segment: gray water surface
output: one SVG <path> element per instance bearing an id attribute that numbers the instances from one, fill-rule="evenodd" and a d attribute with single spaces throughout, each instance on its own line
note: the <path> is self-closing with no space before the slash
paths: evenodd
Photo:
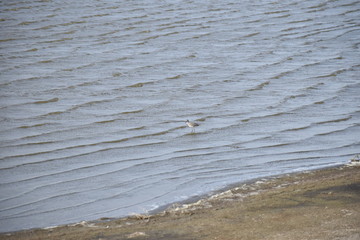
<path id="1" fill-rule="evenodd" d="M 63 224 L 106 217 L 120 217 L 135 213 L 143 213 L 168 204 L 211 192 L 237 182 L 278 174 L 324 167 L 346 162 L 354 155 L 360 153 L 360 36 L 360 2 L 355 0 L 283 1 L 270 0 L 248 1 L 93 1 L 15 1 L 0 1 L 0 69 L 0 232 Z M 185 124 L 187 119 L 200 123 L 194 134 Z"/>

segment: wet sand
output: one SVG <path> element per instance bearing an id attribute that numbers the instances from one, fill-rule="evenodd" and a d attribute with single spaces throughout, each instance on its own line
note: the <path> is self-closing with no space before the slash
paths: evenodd
<path id="1" fill-rule="evenodd" d="M 155 240 L 168 239 L 179 239 L 183 240 L 198 239 L 219 239 L 223 240 L 246 239 L 345 239 L 360 239 L 360 166 L 339 166 L 331 168 L 293 174 L 258 180 L 248 183 L 244 183 L 230 189 L 190 204 L 174 205 L 162 212 L 152 215 L 138 215 L 120 219 L 105 219 L 95 222 L 85 222 L 45 229 L 37 229 L 1 234 L 0 239 L 104 239 L 151 239 Z"/>

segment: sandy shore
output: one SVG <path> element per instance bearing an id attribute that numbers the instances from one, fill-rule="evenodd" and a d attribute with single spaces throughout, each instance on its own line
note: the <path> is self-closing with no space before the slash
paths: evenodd
<path id="1" fill-rule="evenodd" d="M 175 205 L 160 213 L 153 215 L 138 215 L 120 219 L 106 220 L 95 222 L 86 222 L 46 229 L 37 229 L 1 234 L 0 239 L 94 239 L 98 240 L 117 239 L 149 239 L 153 240 L 170 239 L 188 240 L 193 239 L 219 239 L 223 240 L 246 239 L 340 239 L 353 240 L 360 239 L 360 166 L 341 166 L 331 168 L 264 179 L 245 184 L 241 184 L 231 189 L 191 204 Z"/>

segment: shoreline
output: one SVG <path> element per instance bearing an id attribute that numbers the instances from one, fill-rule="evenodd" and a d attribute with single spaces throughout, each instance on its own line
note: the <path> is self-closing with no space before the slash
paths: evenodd
<path id="1" fill-rule="evenodd" d="M 167 204 L 159 207 L 153 210 L 148 212 L 149 215 L 154 215 L 159 214 L 170 209 L 174 206 L 190 205 L 195 203 L 201 200 L 208 199 L 228 191 L 237 188 L 238 186 L 245 185 L 255 184 L 260 182 L 267 181 L 280 178 L 298 174 L 302 173 L 306 173 L 316 171 L 330 169 L 339 167 L 344 166 L 353 166 L 350 164 L 338 163 L 340 164 L 334 164 L 308 170 L 301 170 L 288 173 L 283 173 L 272 175 L 259 177 L 229 184 L 219 189 L 211 191 L 211 192 L 191 197 L 188 199 L 172 203 Z M 112 220 L 119 219 L 129 217 L 128 215 L 124 217 L 116 218 L 107 218 Z M 143 214 L 138 214 L 141 215 Z"/>
<path id="2" fill-rule="evenodd" d="M 0 233 L 0 239 L 103 239 L 265 239 L 360 239 L 360 230 L 356 225 L 360 220 L 360 168 L 357 164 L 352 166 L 346 165 L 329 166 L 321 169 L 298 172 L 254 179 L 250 181 L 231 185 L 227 188 L 217 191 L 211 195 L 207 195 L 194 199 L 171 205 L 161 211 L 159 209 L 149 214 L 139 214 L 118 219 L 110 218 L 103 218 L 96 220 L 39 229 L 20 230 L 16 232 Z M 319 227 L 323 227 L 324 231 L 320 231 Z M 339 227 L 338 224 L 347 226 Z"/>
<path id="3" fill-rule="evenodd" d="M 259 181 L 265 181 L 295 174 L 331 168 L 343 166 L 345 163 L 338 163 L 319 167 L 314 168 L 316 169 L 298 170 L 292 172 L 275 174 L 275 175 L 262 176 L 233 183 L 227 185 L 216 190 L 205 193 L 198 195 L 192 196 L 187 199 L 182 200 L 166 204 L 158 207 L 152 210 L 141 213 L 134 213 L 123 216 L 117 217 L 110 217 L 104 216 L 97 219 L 76 221 L 72 222 L 55 225 L 51 225 L 42 227 L 35 227 L 9 231 L 5 232 L 0 232 L 0 236 L 3 234 L 15 233 L 24 231 L 28 231 L 40 229 L 52 229 L 65 226 L 70 226 L 78 224 L 89 223 L 98 223 L 111 221 L 115 220 L 122 219 L 134 216 L 147 215 L 151 215 L 151 216 L 163 213 L 163 212 L 176 207 L 183 206 L 181 205 L 187 206 L 195 203 L 201 200 L 207 199 L 227 191 L 237 187 L 237 186 L 245 184 L 253 184 Z"/>

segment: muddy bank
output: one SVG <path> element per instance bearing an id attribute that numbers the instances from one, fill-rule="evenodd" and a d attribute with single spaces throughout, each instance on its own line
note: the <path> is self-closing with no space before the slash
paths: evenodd
<path id="1" fill-rule="evenodd" d="M 153 215 L 138 215 L 120 219 L 110 220 L 103 219 L 98 222 L 85 222 L 53 228 L 28 230 L 12 233 L 1 234 L 0 239 L 104 239 L 152 239 L 156 240 L 165 239 L 220 239 L 224 240 L 247 239 L 360 239 L 360 166 L 341 166 L 332 168 L 282 176 L 260 180 L 252 183 L 242 184 L 229 190 L 191 204 L 174 206 L 160 213 Z"/>

